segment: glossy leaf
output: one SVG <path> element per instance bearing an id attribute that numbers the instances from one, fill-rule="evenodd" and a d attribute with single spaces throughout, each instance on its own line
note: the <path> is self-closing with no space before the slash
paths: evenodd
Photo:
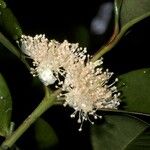
<path id="1" fill-rule="evenodd" d="M 116 6 L 119 11 L 120 15 L 119 14 L 120 18 L 120 27 L 123 28 L 125 27 L 127 29 L 136 23 L 145 18 L 149 16 L 150 16 L 150 0 L 141 0 L 143 1 L 139 0 L 117 0 L 115 1 L 117 5 Z"/>
<path id="2" fill-rule="evenodd" d="M 41 118 L 40 118 L 36 121 L 35 126 L 35 136 L 37 143 L 39 149 L 42 150 L 47 150 L 55 146 L 56 146 L 57 142 L 58 144 L 58 139 L 53 129 L 46 121 Z"/>
<path id="3" fill-rule="evenodd" d="M 12 102 L 10 93 L 6 83 L 4 79 L 0 73 L 0 135 L 3 136 L 7 136 L 9 133 L 10 124 L 11 118 L 12 106 Z"/>
<path id="4" fill-rule="evenodd" d="M 20 26 L 16 18 L 10 9 L 6 7 L 7 8 L 2 9 L 4 8 L 0 9 L 0 24 L 1 28 L 5 31 L 15 40 L 17 40 L 22 35 L 22 31 Z"/>
<path id="5" fill-rule="evenodd" d="M 92 132 L 91 136 L 93 148 L 93 150 L 149 150 L 150 148 L 150 125 L 136 118 L 130 117 L 132 116 L 110 115 L 106 115 L 104 119 L 106 120 L 101 124 L 99 125 L 94 125 L 92 128 Z"/>
<path id="6" fill-rule="evenodd" d="M 124 74 L 119 77 L 119 82 L 118 87 L 120 87 L 120 91 L 122 92 L 122 98 L 121 98 L 125 105 L 124 104 L 124 109 L 128 111 L 137 112 L 145 113 L 149 113 L 150 115 L 150 69 L 146 68 L 148 69 L 143 69 L 134 71 Z"/>

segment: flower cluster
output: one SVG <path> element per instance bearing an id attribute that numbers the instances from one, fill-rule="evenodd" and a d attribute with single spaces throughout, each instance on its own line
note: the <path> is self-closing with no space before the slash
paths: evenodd
<path id="1" fill-rule="evenodd" d="M 78 123 L 82 123 L 79 129 L 80 132 L 82 129 L 82 125 L 85 120 L 89 120 L 93 124 L 89 117 L 90 115 L 94 116 L 94 119 L 101 118 L 101 116 L 96 115 L 96 111 L 100 109 L 116 109 L 120 103 L 119 96 L 117 89 L 114 85 L 117 80 L 117 78 L 112 84 L 107 83 L 113 74 L 107 70 L 103 72 L 102 63 L 103 63 L 102 58 L 93 63 L 89 59 L 86 48 L 82 48 L 77 44 L 72 44 L 65 40 L 64 42 L 60 43 L 54 40 L 49 41 L 44 35 L 37 35 L 33 37 L 22 35 L 21 42 L 21 47 L 22 51 L 32 59 L 33 59 L 33 64 L 34 68 L 31 68 L 31 72 L 33 76 L 38 75 L 40 79 L 46 86 L 51 84 L 55 84 L 56 88 L 61 87 L 62 91 L 58 96 L 58 100 L 64 100 L 64 106 L 68 105 L 75 110 L 71 117 L 75 117 L 78 113 Z M 57 80 L 59 82 L 54 82 Z"/>
<path id="2" fill-rule="evenodd" d="M 36 68 L 31 68 L 31 72 L 33 75 L 34 76 L 38 75 L 41 80 L 46 86 L 52 84 L 57 80 L 59 80 L 59 74 L 63 76 L 66 74 L 66 70 L 72 65 L 80 60 L 84 61 L 85 57 L 86 49 L 85 47 L 84 49 L 78 46 L 78 44 L 72 44 L 65 40 L 63 43 L 60 43 L 54 40 L 48 41 L 48 39 L 44 37 L 46 36 L 44 35 L 37 35 L 34 37 L 22 35 L 21 40 L 21 48 L 23 52 L 31 58 L 33 59 L 33 66 Z"/>

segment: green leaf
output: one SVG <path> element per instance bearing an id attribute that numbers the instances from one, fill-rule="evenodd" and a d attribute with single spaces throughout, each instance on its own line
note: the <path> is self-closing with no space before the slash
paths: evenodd
<path id="1" fill-rule="evenodd" d="M 35 126 L 35 136 L 37 143 L 39 149 L 42 150 L 47 150 L 55 146 L 56 146 L 57 142 L 58 144 L 58 139 L 53 129 L 46 121 L 41 118 L 40 118 L 36 121 Z"/>
<path id="2" fill-rule="evenodd" d="M 6 83 L 4 79 L 0 73 L 0 135 L 3 136 L 7 136 L 9 133 L 10 123 L 11 119 L 12 107 L 12 102 L 10 93 Z"/>
<path id="3" fill-rule="evenodd" d="M 118 87 L 120 87 L 120 91 L 122 91 L 122 100 L 125 104 L 124 109 L 128 111 L 137 112 L 146 113 L 150 113 L 150 69 L 148 68 L 146 69 L 142 69 L 134 71 L 124 74 L 119 77 L 119 80 Z"/>
<path id="4" fill-rule="evenodd" d="M 117 4 L 116 6 L 117 8 L 115 9 L 119 10 L 120 14 L 120 28 L 125 28 L 126 30 L 132 26 L 136 23 L 149 16 L 150 16 L 150 0 L 141 0 L 143 1 L 139 0 L 115 0 L 116 4 Z"/>
<path id="5" fill-rule="evenodd" d="M 16 40 L 21 37 L 22 33 L 22 31 L 20 26 L 16 18 L 12 12 L 9 8 L 5 8 L 3 9 L 4 8 L 0 9 L 0 24 L 1 28 L 7 32 L 14 40 Z"/>
<path id="6" fill-rule="evenodd" d="M 118 115 L 106 115 L 104 119 L 106 120 L 101 124 L 99 125 L 94 125 L 91 131 L 92 131 L 91 138 L 92 140 L 93 150 L 149 150 L 150 148 L 150 125 L 136 118 L 129 116 L 122 115 L 124 116 Z"/>

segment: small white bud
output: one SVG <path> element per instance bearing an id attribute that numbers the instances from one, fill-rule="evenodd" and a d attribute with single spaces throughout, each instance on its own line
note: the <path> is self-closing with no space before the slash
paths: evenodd
<path id="1" fill-rule="evenodd" d="M 48 68 L 46 69 L 41 72 L 39 72 L 39 78 L 44 84 L 44 85 L 48 86 L 46 85 L 54 84 L 56 80 L 56 78 L 53 74 L 53 72 L 49 69 Z"/>

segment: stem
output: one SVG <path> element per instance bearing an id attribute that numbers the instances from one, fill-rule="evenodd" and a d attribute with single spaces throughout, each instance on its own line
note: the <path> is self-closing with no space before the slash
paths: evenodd
<path id="1" fill-rule="evenodd" d="M 16 131 L 13 132 L 13 134 L 6 138 L 6 139 L 2 144 L 0 148 L 0 150 L 5 150 L 13 146 L 13 145 L 19 138 L 31 125 L 32 124 L 36 121 L 38 117 L 39 117 L 49 108 L 54 105 L 55 99 L 56 99 L 56 95 L 57 95 L 59 91 L 56 91 L 54 94 L 50 95 L 49 96 L 49 92 L 47 88 L 46 89 L 46 93 L 44 98 L 38 106 L 25 120 L 16 130 Z"/>
<path id="2" fill-rule="evenodd" d="M 118 29 L 117 25 L 114 31 L 114 33 L 112 37 L 107 43 L 107 44 L 103 46 L 103 47 L 99 49 L 97 53 L 95 54 L 91 60 L 92 62 L 93 60 L 93 62 L 97 60 L 101 57 L 106 53 L 112 49 L 120 40 L 125 33 L 126 33 L 129 28 L 130 28 L 135 24 L 141 20 L 145 18 L 150 16 L 150 12 L 147 13 L 139 17 L 132 20 L 122 27 L 118 35 L 116 35 L 116 32 L 118 32 L 117 27 Z"/>
<path id="3" fill-rule="evenodd" d="M 98 50 L 98 51 L 93 57 L 91 60 L 92 62 L 93 60 L 93 62 L 97 60 L 101 57 L 106 53 L 112 49 L 120 40 L 121 38 L 125 33 L 126 32 L 125 28 L 122 28 L 120 32 L 113 40 L 111 39 L 108 43 Z"/>
<path id="4" fill-rule="evenodd" d="M 21 55 L 21 53 L 19 51 L 7 38 L 0 32 L 0 43 L 4 46 L 9 50 L 17 57 L 25 64 L 28 69 L 30 69 L 29 65 L 28 64 L 25 59 L 24 55 Z"/>
<path id="5" fill-rule="evenodd" d="M 0 32 L 0 42 L 8 49 L 15 55 L 19 58 L 20 58 L 20 53 L 17 49 L 5 36 Z"/>
<path id="6" fill-rule="evenodd" d="M 115 22 L 115 25 L 113 33 L 111 37 L 108 41 L 104 46 L 100 48 L 91 60 L 92 61 L 94 62 L 95 61 L 99 59 L 100 57 L 113 48 L 120 39 L 121 37 L 118 38 L 119 28 L 119 12 L 120 8 L 118 8 L 117 3 L 117 1 L 115 0 L 114 3 L 114 8 L 115 20 L 114 24 Z"/>

